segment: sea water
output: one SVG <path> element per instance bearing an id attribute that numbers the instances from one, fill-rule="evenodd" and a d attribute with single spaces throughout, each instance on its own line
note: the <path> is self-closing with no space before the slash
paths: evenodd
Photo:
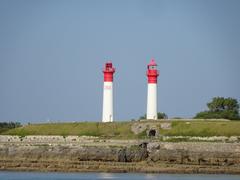
<path id="1" fill-rule="evenodd" d="M 147 179 L 170 180 L 240 180 L 240 175 L 221 175 L 223 174 L 218 175 L 198 174 L 156 174 L 134 173 L 75 173 L 43 172 L 20 172 L 4 171 L 0 171 L 0 180 L 93 180 L 97 179 L 98 180 L 102 179 L 127 180 L 143 180 Z"/>

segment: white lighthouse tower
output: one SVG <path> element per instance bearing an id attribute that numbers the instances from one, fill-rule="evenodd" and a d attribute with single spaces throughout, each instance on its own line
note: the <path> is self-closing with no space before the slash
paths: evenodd
<path id="1" fill-rule="evenodd" d="M 112 62 L 107 62 L 103 70 L 104 75 L 104 79 L 103 96 L 103 109 L 102 118 L 102 122 L 113 122 L 113 75 L 115 71 L 115 69 L 112 64 Z"/>
<path id="2" fill-rule="evenodd" d="M 148 78 L 148 85 L 147 102 L 147 110 L 146 119 L 152 119 L 156 120 L 158 118 L 157 115 L 157 78 L 159 75 L 159 73 L 157 69 L 157 65 L 154 60 L 153 58 L 148 65 L 147 68 L 147 72 L 146 74 Z"/>

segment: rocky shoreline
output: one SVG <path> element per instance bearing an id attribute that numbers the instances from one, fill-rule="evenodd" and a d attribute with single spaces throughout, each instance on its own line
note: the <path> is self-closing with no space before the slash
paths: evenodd
<path id="1" fill-rule="evenodd" d="M 13 142 L 0 137 L 0 170 L 38 171 L 53 171 L 76 172 L 136 172 L 159 173 L 217 173 L 240 174 L 240 143 L 187 142 L 162 142 L 151 140 L 99 140 L 97 141 L 92 138 L 84 138 L 80 141 L 69 141 L 55 142 L 44 140 L 45 141 L 36 140 L 38 137 L 33 140 Z"/>
<path id="2" fill-rule="evenodd" d="M 117 162 L 115 163 L 111 162 L 89 161 L 76 162 L 46 161 L 40 161 L 36 163 L 33 161 L 29 161 L 25 161 L 4 162 L 4 168 L 1 161 L 1 171 L 9 170 L 16 171 L 27 171 L 50 172 L 98 172 L 121 173 L 131 173 L 135 172 L 140 173 L 160 173 L 183 174 L 240 174 L 239 167 L 235 166 L 227 167 L 212 166 L 202 165 L 191 165 L 169 164 L 163 164 L 153 163 L 153 164 L 145 162 L 137 163 L 121 163 Z"/>

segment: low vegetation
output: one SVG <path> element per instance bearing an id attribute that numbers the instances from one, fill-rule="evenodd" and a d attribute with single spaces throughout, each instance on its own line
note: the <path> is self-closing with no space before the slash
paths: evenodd
<path id="1" fill-rule="evenodd" d="M 168 119 L 167 113 L 166 115 L 164 112 L 158 112 L 157 115 L 158 118 L 156 119 Z M 146 119 L 146 114 L 144 114 L 144 115 L 139 117 L 139 120 L 144 119 Z"/>
<path id="2" fill-rule="evenodd" d="M 8 130 L 1 133 L 1 134 L 16 135 L 22 136 L 31 135 L 59 135 L 66 136 L 70 135 L 85 136 L 95 136 L 105 138 L 128 139 L 137 139 L 148 138 L 146 130 L 136 135 L 131 131 L 131 127 L 133 123 L 148 123 L 150 122 L 156 126 L 159 130 L 160 135 L 171 136 L 199 136 L 203 137 L 218 136 L 240 136 L 240 121 L 212 120 L 160 120 L 156 121 L 146 121 L 124 122 L 103 123 L 93 122 L 87 122 L 65 123 L 59 123 L 37 124 L 33 124 Z M 160 124 L 164 122 L 165 124 L 166 122 L 171 123 L 171 129 L 162 129 Z"/>
<path id="3" fill-rule="evenodd" d="M 197 113 L 195 117 L 193 118 L 198 119 L 221 119 L 221 118 L 233 120 L 240 120 L 239 109 L 239 104 L 237 100 L 233 98 L 215 97 L 214 97 L 211 102 L 207 103 L 208 110 Z"/>
<path id="4" fill-rule="evenodd" d="M 3 132 L 8 130 L 11 129 L 19 127 L 21 127 L 21 124 L 18 122 L 0 122 L 0 133 L 4 133 Z"/>
<path id="5" fill-rule="evenodd" d="M 31 135 L 58 135 L 67 136 L 69 135 L 86 136 L 111 137 L 117 137 L 121 138 L 122 137 L 129 138 L 133 137 L 133 135 L 130 129 L 131 127 L 130 122 L 117 122 L 109 123 L 87 122 L 76 122 L 74 123 L 58 123 L 36 124 L 32 124 L 24 126 L 19 128 L 13 129 L 3 133 L 3 134 L 16 135 L 22 136 Z"/>
<path id="6" fill-rule="evenodd" d="M 238 121 L 227 121 L 207 120 L 204 120 L 200 121 L 173 121 L 172 124 L 172 129 L 168 130 L 160 130 L 162 135 L 173 136 L 199 136 L 203 137 L 218 136 L 240 136 L 240 122 Z"/>

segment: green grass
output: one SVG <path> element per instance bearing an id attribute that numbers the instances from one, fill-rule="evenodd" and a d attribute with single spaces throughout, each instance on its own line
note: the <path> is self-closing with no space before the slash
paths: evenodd
<path id="1" fill-rule="evenodd" d="M 131 123 L 129 122 L 120 122 L 108 123 L 86 122 L 77 122 L 75 123 L 59 123 L 37 124 L 33 124 L 25 126 L 18 128 L 12 129 L 8 131 L 3 132 L 2 134 L 17 135 L 21 136 L 32 135 L 61 135 L 65 137 L 66 136 L 71 135 L 84 136 L 82 135 L 89 136 L 111 137 L 126 138 L 132 138 L 135 136 L 134 135 L 131 131 Z"/>
<path id="2" fill-rule="evenodd" d="M 4 132 L 9 130 L 9 128 L 4 128 L 0 127 L 0 134 Z"/>
<path id="3" fill-rule="evenodd" d="M 33 124 L 13 129 L 8 130 L 1 133 L 2 134 L 13 135 L 17 135 L 23 137 L 27 135 L 61 135 L 65 137 L 69 135 L 86 136 L 94 136 L 106 138 L 127 139 L 141 139 L 146 138 L 146 130 L 140 134 L 136 135 L 131 131 L 131 125 L 135 122 L 117 122 L 109 123 L 87 122 L 78 122 L 74 123 L 57 123 L 37 124 Z M 167 121 L 150 121 L 136 122 L 139 123 L 144 123 L 149 122 L 154 123 L 157 128 L 159 128 L 160 135 L 173 136 L 200 136 L 204 137 L 215 136 L 240 136 L 240 121 L 216 121 L 206 120 L 202 121 L 196 120 L 189 121 L 177 120 Z M 167 122 L 172 123 L 172 128 L 169 130 L 165 130 L 160 128 L 160 123 Z"/>
<path id="4" fill-rule="evenodd" d="M 203 137 L 218 136 L 240 136 L 240 121 L 173 121 L 172 124 L 172 129 L 170 130 L 160 130 L 160 131 L 162 135 L 175 136 L 199 136 Z"/>

